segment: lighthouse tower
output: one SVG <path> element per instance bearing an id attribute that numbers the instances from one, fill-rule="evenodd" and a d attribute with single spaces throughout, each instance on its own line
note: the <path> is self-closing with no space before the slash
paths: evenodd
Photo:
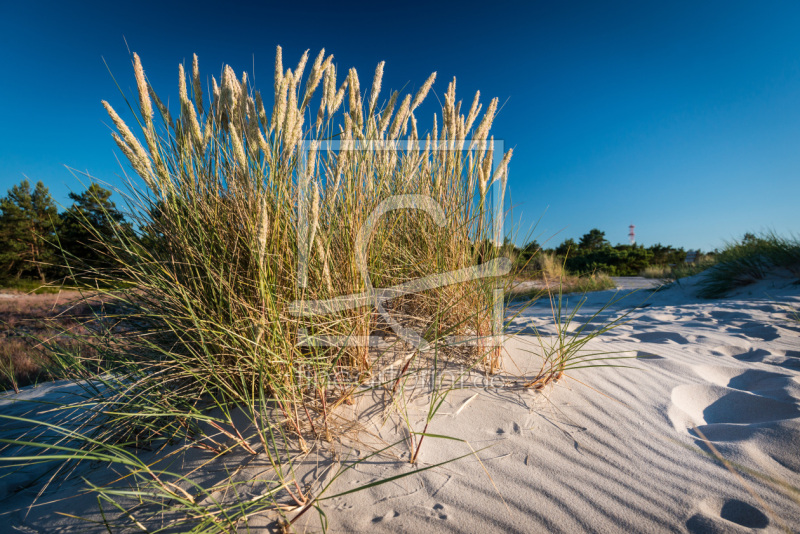
<path id="1" fill-rule="evenodd" d="M 630 244 L 632 247 L 635 243 L 635 227 L 632 223 L 629 227 L 629 236 Z"/>

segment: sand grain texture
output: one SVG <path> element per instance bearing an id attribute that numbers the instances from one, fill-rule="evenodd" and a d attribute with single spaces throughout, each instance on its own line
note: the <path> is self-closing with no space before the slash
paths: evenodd
<path id="1" fill-rule="evenodd" d="M 628 368 L 608 367 L 576 370 L 540 394 L 517 387 L 509 374 L 504 388 L 467 388 L 452 393 L 427 432 L 461 438 L 481 453 L 453 463 L 359 492 L 324 501 L 330 532 L 775 532 L 800 530 L 800 494 L 790 488 L 800 488 L 800 325 L 791 321 L 785 307 L 800 308 L 800 287 L 781 280 L 768 280 L 717 301 L 694 299 L 692 282 L 658 292 L 633 312 L 629 323 L 591 342 L 588 348 L 598 351 L 627 351 L 641 359 L 617 361 Z M 24 510 L 40 483 L 31 475 L 25 488 L 7 488 L 2 502 L 5 520 L 20 532 L 89 532 L 90 527 L 53 514 L 59 506 L 91 512 L 91 497 Z M 532 374 L 537 361 L 532 323 L 548 332 L 549 308 L 543 302 L 526 311 L 510 328 L 516 337 L 507 343 L 506 372 Z M 409 471 L 408 447 L 398 447 L 396 456 L 371 458 L 342 475 L 327 495 L 334 495 L 370 482 Z M 471 452 L 464 443 L 429 437 L 421 449 L 420 468 Z M 380 410 L 366 410 L 365 426 L 388 442 L 403 435 L 393 425 L 379 425 Z M 427 405 L 422 398 L 409 408 L 412 424 L 421 432 Z M 611 297 L 611 291 L 592 294 L 580 314 L 584 318 Z M 698 438 L 698 429 L 739 473 L 738 477 L 713 457 L 711 447 Z M 623 300 L 611 314 L 642 304 L 646 292 L 639 292 Z M 298 530 L 319 531 L 317 515 L 311 510 L 298 525 Z M 60 497 L 77 489 L 78 482 L 53 491 Z M 249 466 L 239 476 L 255 476 L 260 468 Z M 0 400 L 0 410 L 16 409 L 10 400 Z M 308 481 L 324 470 L 308 467 Z M 351 452 L 350 459 L 366 455 L 360 450 Z M 360 407 L 369 409 L 370 398 L 363 398 Z M 266 518 L 250 525 L 269 524 Z"/>

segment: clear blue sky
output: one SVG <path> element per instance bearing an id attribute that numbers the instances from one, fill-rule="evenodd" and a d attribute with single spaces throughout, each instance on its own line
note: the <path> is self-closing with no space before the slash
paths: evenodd
<path id="1" fill-rule="evenodd" d="M 453 75 L 458 79 L 457 95 L 468 102 L 479 88 L 487 101 L 495 95 L 505 103 L 492 131 L 515 149 L 509 182 L 515 221 L 523 234 L 544 214 L 535 236 L 557 243 L 599 227 L 613 243 L 627 241 L 627 225 L 635 223 L 640 244 L 660 243 L 709 250 L 750 230 L 800 231 L 800 2 L 596 2 L 454 3 L 372 2 L 350 6 L 343 2 L 255 3 L 251 5 L 197 1 L 179 7 L 171 2 L 33 2 L 5 2 L 0 9 L 0 117 L 0 194 L 26 175 L 49 186 L 56 200 L 66 204 L 68 191 L 82 188 L 64 165 L 87 171 L 102 180 L 117 184 L 120 169 L 101 99 L 122 108 L 122 100 L 102 58 L 130 96 L 135 91 L 128 47 L 141 55 L 146 72 L 160 94 L 177 99 L 177 64 L 198 53 L 204 75 L 218 75 L 223 62 L 255 74 L 256 86 L 270 92 L 275 45 L 283 45 L 285 64 L 293 64 L 305 49 L 333 52 L 340 71 L 355 65 L 366 87 L 379 60 L 387 61 L 384 89 L 417 88 L 433 70 L 440 74 L 434 88 L 440 97 Z"/>

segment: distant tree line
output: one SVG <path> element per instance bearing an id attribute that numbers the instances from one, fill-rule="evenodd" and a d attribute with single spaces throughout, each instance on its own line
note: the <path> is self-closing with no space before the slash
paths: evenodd
<path id="1" fill-rule="evenodd" d="M 111 198 L 112 192 L 93 182 L 83 193 L 69 193 L 72 204 L 60 214 L 48 188 L 39 180 L 33 188 L 27 179 L 8 190 L 6 196 L 0 198 L 0 282 L 18 281 L 22 278 L 36 279 L 44 283 L 59 279 L 65 279 L 76 273 L 66 267 L 72 265 L 82 270 L 88 268 L 103 268 L 109 264 L 98 244 L 97 235 L 112 237 L 114 230 L 133 231 Z"/>
<path id="2" fill-rule="evenodd" d="M 552 248 L 545 248 L 534 240 L 520 248 L 512 246 L 514 250 L 508 250 L 516 256 L 517 266 L 533 265 L 530 261 L 534 254 L 543 252 L 554 254 L 562 261 L 569 272 L 576 274 L 587 274 L 602 272 L 612 276 L 636 276 L 649 266 L 661 266 L 681 264 L 686 261 L 687 251 L 682 248 L 677 248 L 667 245 L 657 244 L 647 247 L 640 245 L 618 244 L 614 246 L 605 238 L 605 232 L 595 228 L 582 236 L 577 243 L 571 238 Z M 507 241 L 505 247 L 510 246 Z"/>
<path id="3" fill-rule="evenodd" d="M 67 268 L 67 264 L 81 271 L 110 267 L 96 236 L 106 243 L 114 241 L 114 231 L 134 232 L 111 198 L 112 193 L 94 182 L 82 193 L 69 193 L 71 205 L 60 214 L 48 190 L 40 180 L 34 187 L 27 179 L 11 188 L 0 200 L 0 282 L 16 281 L 22 278 L 39 280 L 43 283 L 76 276 L 76 271 Z M 515 258 L 518 268 L 523 269 L 534 264 L 530 260 L 537 253 L 553 254 L 572 274 L 587 274 L 602 272 L 612 276 L 636 276 L 649 266 L 681 265 L 687 258 L 687 250 L 659 244 L 650 246 L 618 244 L 613 247 L 605 237 L 605 232 L 595 228 L 582 236 L 578 242 L 571 238 L 552 248 L 544 248 L 535 239 L 522 247 L 517 247 L 507 238 L 503 245 L 504 252 Z M 154 234 L 145 240 L 159 239 Z"/>

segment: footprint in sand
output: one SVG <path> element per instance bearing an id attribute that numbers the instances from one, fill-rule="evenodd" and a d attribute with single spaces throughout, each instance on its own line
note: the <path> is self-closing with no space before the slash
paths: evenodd
<path id="1" fill-rule="evenodd" d="M 636 356 L 634 356 L 638 359 L 657 360 L 662 360 L 667 359 L 663 357 L 652 353 L 641 351 L 636 351 Z"/>
<path id="2" fill-rule="evenodd" d="M 633 334 L 630 337 L 640 341 L 648 343 L 663 343 L 672 342 L 680 344 L 686 344 L 690 342 L 681 334 L 674 332 L 666 332 L 661 331 L 657 332 L 649 332 Z"/>
<path id="3" fill-rule="evenodd" d="M 691 367 L 696 374 L 712 383 L 705 385 L 684 385 L 674 388 L 671 395 L 672 403 L 669 414 L 675 428 L 699 439 L 697 445 L 704 449 L 709 449 L 704 440 L 718 443 L 724 443 L 739 448 L 744 446 L 761 461 L 769 459 L 793 472 L 800 470 L 800 459 L 793 448 L 780 445 L 795 442 L 800 434 L 800 379 L 796 376 L 759 370 L 708 365 Z"/>
<path id="4" fill-rule="evenodd" d="M 377 516 L 372 519 L 372 523 L 378 523 L 390 520 L 401 515 L 396 510 L 391 510 L 385 514 L 381 516 Z"/>
<path id="5" fill-rule="evenodd" d="M 780 337 L 780 335 L 776 327 L 756 322 L 749 322 L 742 324 L 739 328 L 731 329 L 732 333 L 752 339 L 756 339 L 760 341 L 772 341 Z"/>
<path id="6" fill-rule="evenodd" d="M 438 519 L 445 520 L 449 519 L 448 518 L 448 517 L 444 510 L 444 505 L 438 503 L 433 506 L 433 515 L 438 517 Z"/>
<path id="7" fill-rule="evenodd" d="M 718 345 L 710 351 L 713 355 L 720 356 L 727 356 L 734 357 L 752 350 L 751 348 L 733 345 Z M 768 354 L 767 350 L 762 352 Z"/>
<path id="8" fill-rule="evenodd" d="M 741 368 L 721 366 L 694 366 L 693 370 L 699 376 L 717 385 L 737 390 L 744 391 L 790 403 L 800 399 L 800 380 L 796 377 L 791 375 L 755 369 L 744 370 Z"/>
<path id="9" fill-rule="evenodd" d="M 800 370 L 800 351 L 775 349 L 769 350 L 758 348 L 737 346 L 733 345 L 719 345 L 710 351 L 712 355 L 721 356 L 728 356 L 741 361 L 753 363 L 764 363 L 781 367 L 792 370 Z"/>
<path id="10" fill-rule="evenodd" d="M 710 316 L 717 320 L 722 321 L 729 325 L 732 321 L 736 321 L 738 320 L 742 321 L 746 320 L 750 318 L 750 313 L 741 311 L 735 311 L 715 310 L 710 312 Z"/>
<path id="11" fill-rule="evenodd" d="M 748 503 L 737 499 L 715 499 L 707 499 L 699 505 L 700 511 L 686 521 L 686 529 L 693 534 L 709 534 L 753 531 L 750 529 L 765 529 L 770 523 L 769 519 L 762 511 Z"/>
<path id="12" fill-rule="evenodd" d="M 701 385 L 681 385 L 672 390 L 671 398 L 673 405 L 682 410 L 696 425 L 727 424 L 756 424 L 800 417 L 800 409 L 795 402 L 788 402 L 716 385 Z"/>

